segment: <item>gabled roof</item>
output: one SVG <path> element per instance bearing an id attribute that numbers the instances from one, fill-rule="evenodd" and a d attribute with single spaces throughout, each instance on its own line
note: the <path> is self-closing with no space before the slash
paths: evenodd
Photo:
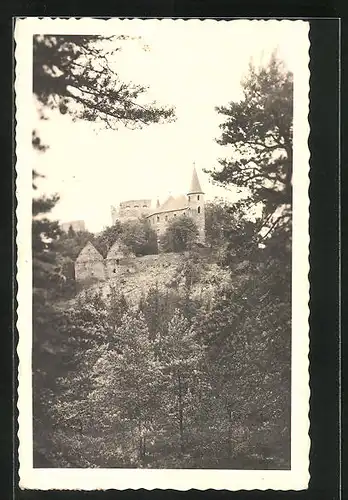
<path id="1" fill-rule="evenodd" d="M 152 215 L 167 212 L 178 210 L 183 210 L 187 208 L 188 208 L 188 200 L 186 196 L 185 195 L 181 195 L 176 197 L 174 197 L 170 195 L 165 202 L 154 210 L 150 215 Z"/>
<path id="2" fill-rule="evenodd" d="M 195 166 L 193 169 L 191 184 L 188 194 L 195 193 L 203 193 L 198 177 L 197 172 Z"/>
<path id="3" fill-rule="evenodd" d="M 106 259 L 112 259 L 123 258 L 124 256 L 124 252 L 122 248 L 122 246 L 117 240 L 111 247 L 107 255 Z"/>
<path id="4" fill-rule="evenodd" d="M 84 248 L 81 251 L 76 260 L 76 262 L 101 261 L 104 260 L 102 256 L 96 249 L 91 242 L 88 242 Z"/>

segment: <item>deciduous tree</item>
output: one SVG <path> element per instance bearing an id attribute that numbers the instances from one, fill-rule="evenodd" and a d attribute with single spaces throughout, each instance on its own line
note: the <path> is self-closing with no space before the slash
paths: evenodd
<path id="1" fill-rule="evenodd" d="M 187 434 L 188 430 L 187 421 L 187 417 L 192 416 L 195 400 L 195 395 L 197 387 L 197 382 L 200 376 L 200 365 L 204 352 L 204 346 L 199 340 L 195 331 L 189 324 L 189 322 L 183 315 L 180 310 L 176 309 L 172 318 L 169 323 L 167 334 L 163 335 L 159 334 L 157 338 L 159 346 L 159 358 L 161 366 L 161 371 L 165 379 L 165 390 L 163 396 L 164 406 L 168 415 L 172 415 L 174 426 L 174 433 L 179 436 L 179 450 L 180 454 L 185 453 L 185 446 L 187 442 Z"/>
<path id="2" fill-rule="evenodd" d="M 130 249 L 134 254 L 139 256 L 143 255 L 154 254 L 158 253 L 157 240 L 157 236 L 155 232 L 151 227 L 149 221 L 145 218 L 141 218 L 135 221 L 127 221 L 122 224 L 122 231 L 120 237 L 120 239 L 124 245 Z"/>
<path id="3" fill-rule="evenodd" d="M 103 426 L 113 427 L 116 422 L 118 435 L 127 437 L 120 444 L 122 451 L 122 461 L 129 463 L 142 464 L 146 458 L 147 450 L 146 445 L 147 439 L 153 438 L 153 432 L 156 425 L 156 414 L 162 404 L 158 391 L 160 379 L 159 363 L 155 360 L 155 354 L 144 318 L 141 313 L 135 315 L 129 312 L 124 314 L 122 321 L 115 333 L 120 342 L 117 351 L 109 348 L 100 356 L 93 369 L 96 376 L 96 387 L 91 396 L 91 400 L 98 404 L 98 415 L 103 412 Z"/>
<path id="4" fill-rule="evenodd" d="M 197 240 L 198 234 L 198 229 L 196 224 L 191 217 L 184 215 L 171 219 L 168 225 L 165 232 L 161 238 L 161 245 L 165 252 L 182 252 L 191 249 L 193 245 Z"/>
<path id="5" fill-rule="evenodd" d="M 103 255 L 104 259 L 106 257 L 108 252 L 112 246 L 115 242 L 120 240 L 120 236 L 122 232 L 122 224 L 117 220 L 116 223 L 109 227 L 106 227 L 99 235 L 95 237 L 94 243 L 99 252 Z"/>

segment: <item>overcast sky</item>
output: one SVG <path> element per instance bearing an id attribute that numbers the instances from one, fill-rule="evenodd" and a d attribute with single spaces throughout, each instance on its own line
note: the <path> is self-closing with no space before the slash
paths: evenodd
<path id="1" fill-rule="evenodd" d="M 110 206 L 127 199 L 140 198 L 164 199 L 170 194 L 185 193 L 189 186 L 193 162 L 195 161 L 204 191 L 209 199 L 224 193 L 211 186 L 208 176 L 202 173 L 202 169 L 216 166 L 218 158 L 227 152 L 213 140 L 220 135 L 218 127 L 222 119 L 214 110 L 214 106 L 226 104 L 241 97 L 241 80 L 247 72 L 251 57 L 256 64 L 268 60 L 273 50 L 277 48 L 279 56 L 294 73 L 296 86 L 296 60 L 307 45 L 303 43 L 307 34 L 304 23 L 289 21 L 235 21 L 221 22 L 207 21 L 165 22 L 146 20 L 134 22 L 119 21 L 119 34 L 130 34 L 142 37 L 141 41 L 124 41 L 122 52 L 117 53 L 117 70 L 122 80 L 151 86 L 147 98 L 176 108 L 177 122 L 163 125 L 151 125 L 141 130 L 127 130 L 122 127 L 116 131 L 106 130 L 88 122 L 73 123 L 70 117 L 54 112 L 47 121 L 37 121 L 34 125 L 43 141 L 50 146 L 46 153 L 36 155 L 36 169 L 47 177 L 39 182 L 40 192 L 49 194 L 57 191 L 61 198 L 51 215 L 63 222 L 79 219 L 85 220 L 88 230 L 98 231 L 111 223 Z M 234 190 L 228 194 L 231 199 L 236 199 L 238 195 Z"/>

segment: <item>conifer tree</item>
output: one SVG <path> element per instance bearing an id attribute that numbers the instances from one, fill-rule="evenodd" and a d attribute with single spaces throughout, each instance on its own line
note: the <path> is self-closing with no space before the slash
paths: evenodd
<path id="1" fill-rule="evenodd" d="M 43 454 L 38 450 L 44 447 L 44 443 L 36 441 L 36 437 L 42 436 L 44 428 L 50 426 L 50 420 L 46 413 L 48 395 L 54 385 L 56 373 L 58 369 L 61 349 L 61 343 L 54 324 L 58 321 L 57 314 L 51 303 L 59 293 L 64 277 L 57 262 L 57 254 L 54 248 L 54 243 L 60 235 L 58 222 L 49 220 L 47 216 L 59 199 L 57 194 L 50 196 L 34 196 L 32 204 L 32 260 L 33 282 L 33 348 L 32 353 L 33 381 L 33 415 L 34 437 L 34 459 Z M 33 133 L 32 142 L 33 148 L 41 154 L 47 149 Z M 37 181 L 43 176 L 33 171 L 33 186 L 34 195 L 37 188 Z"/>
<path id="2" fill-rule="evenodd" d="M 116 35 L 108 37 L 97 35 L 35 35 L 33 49 L 33 91 L 39 102 L 46 108 L 58 108 L 62 114 L 68 113 L 75 119 L 81 119 L 85 121 L 100 122 L 109 128 L 116 128 L 121 123 L 132 128 L 155 123 L 161 123 L 174 119 L 174 112 L 172 108 L 150 103 L 145 104 L 138 98 L 146 94 L 146 87 L 122 81 L 117 71 L 117 60 L 114 56 L 130 38 L 123 35 Z"/>
<path id="3" fill-rule="evenodd" d="M 224 117 L 225 121 L 221 124 L 222 136 L 216 141 L 223 146 L 229 146 L 230 156 L 220 160 L 221 169 L 217 169 L 211 172 L 213 179 L 225 185 L 232 184 L 250 190 L 253 202 L 263 202 L 267 214 L 273 213 L 277 207 L 291 205 L 292 193 L 292 151 L 293 75 L 285 69 L 280 60 L 273 54 L 268 65 L 258 68 L 250 64 L 248 74 L 242 83 L 244 96 L 240 102 L 232 102 L 225 106 L 216 107 L 217 112 Z"/>
<path id="4" fill-rule="evenodd" d="M 207 354 L 207 365 L 213 392 L 216 396 L 216 406 L 221 409 L 216 421 L 219 426 L 226 459 L 230 460 L 237 455 L 238 445 L 234 447 L 237 429 L 243 429 L 244 456 L 250 454 L 255 442 L 267 441 L 262 454 L 260 444 L 259 457 L 261 462 L 268 458 L 289 463 L 289 442 L 290 352 L 290 311 L 287 297 L 275 297 L 273 290 L 273 277 L 260 268 L 254 271 L 248 279 L 216 291 L 216 297 L 211 311 L 203 315 L 202 322 L 195 326 L 208 345 Z"/>
<path id="5" fill-rule="evenodd" d="M 116 128 L 120 124 L 133 128 L 148 125 L 152 123 L 162 123 L 174 119 L 174 112 L 172 108 L 150 103 L 139 102 L 138 98 L 144 95 L 147 89 L 143 86 L 122 82 L 115 69 L 111 67 L 110 59 L 120 48 L 121 42 L 127 38 L 123 36 L 106 37 L 83 35 L 34 35 L 33 40 L 33 92 L 38 102 L 40 118 L 47 118 L 47 109 L 58 109 L 63 114 L 68 113 L 74 120 L 78 119 L 101 123 L 110 128 Z M 57 255 L 58 246 L 57 241 L 60 234 L 58 222 L 50 220 L 47 215 L 59 200 L 58 194 L 50 197 L 38 197 L 33 200 L 32 244 L 33 250 L 33 357 L 34 403 L 34 439 L 41 437 L 48 426 L 47 422 L 49 411 L 46 392 L 50 389 L 56 377 L 60 358 L 58 354 L 63 349 L 57 327 L 61 312 L 56 310 L 53 304 L 66 280 L 73 276 L 72 257 Z M 40 152 L 45 152 L 49 146 L 43 144 L 35 129 L 32 138 L 33 147 Z M 33 175 L 33 190 L 42 174 L 34 170 Z M 34 443 L 35 451 L 43 447 Z M 70 230 L 70 239 L 74 236 Z"/>
<path id="6" fill-rule="evenodd" d="M 213 384 L 224 418 L 220 420 L 221 432 L 225 439 L 226 452 L 230 461 L 239 449 L 247 457 L 256 442 L 269 444 L 258 448 L 258 459 L 263 463 L 270 459 L 289 464 L 290 341 L 291 335 L 291 241 L 293 81 L 291 73 L 284 68 L 274 54 L 267 66 L 259 68 L 250 65 L 249 73 L 242 83 L 244 95 L 242 100 L 216 109 L 226 119 L 221 125 L 222 134 L 217 143 L 229 147 L 230 155 L 220 160 L 220 168 L 211 172 L 213 179 L 226 186 L 233 185 L 248 189 L 248 199 L 236 205 L 236 213 L 240 210 L 246 212 L 260 204 L 263 208 L 261 217 L 255 222 L 235 219 L 224 235 L 226 248 L 224 261 L 233 271 L 233 281 L 223 289 L 217 288 L 211 310 L 205 315 L 199 329 L 209 346 L 207 358 Z M 244 429 L 245 435 L 237 447 L 236 429 Z M 208 234 L 210 224 L 208 211 Z M 272 448 L 273 456 L 268 456 Z"/>

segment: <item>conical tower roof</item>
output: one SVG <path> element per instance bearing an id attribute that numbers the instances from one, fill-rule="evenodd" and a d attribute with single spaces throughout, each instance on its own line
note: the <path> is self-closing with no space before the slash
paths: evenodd
<path id="1" fill-rule="evenodd" d="M 104 260 L 102 256 L 96 249 L 91 242 L 88 242 L 84 248 L 81 251 L 76 260 L 76 262 L 101 261 Z"/>
<path id="2" fill-rule="evenodd" d="M 193 170 L 191 184 L 188 194 L 195 193 L 203 193 L 198 177 L 197 172 L 195 167 L 194 165 Z"/>

